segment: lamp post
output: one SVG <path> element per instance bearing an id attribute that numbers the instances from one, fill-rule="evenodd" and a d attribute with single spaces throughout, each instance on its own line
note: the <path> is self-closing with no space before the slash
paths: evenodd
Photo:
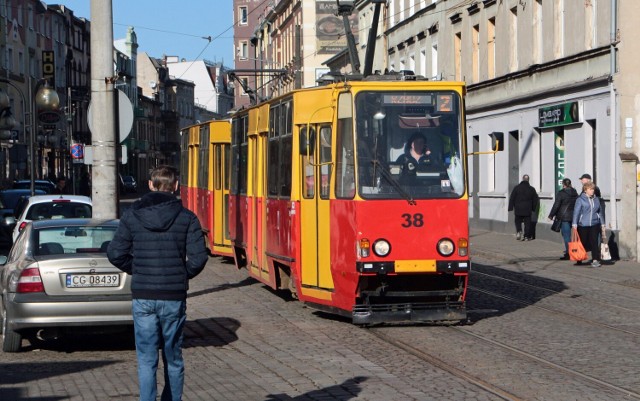
<path id="1" fill-rule="evenodd" d="M 28 79 L 28 84 L 29 94 L 33 95 L 31 103 L 29 101 L 29 111 L 27 111 L 27 104 L 25 96 L 22 90 L 12 82 L 4 78 L 0 78 L 0 83 L 4 83 L 10 86 L 16 90 L 20 96 L 22 101 L 24 114 L 23 124 L 23 138 L 28 141 L 30 156 L 29 170 L 30 174 L 30 192 L 32 196 L 35 194 L 35 165 L 36 161 L 35 148 L 35 133 L 37 125 L 35 115 L 38 109 L 45 111 L 54 111 L 58 109 L 59 105 L 59 97 L 56 91 L 48 85 L 47 80 L 39 80 L 36 85 L 37 91 L 34 95 L 31 79 Z M 8 95 L 4 90 L 0 89 L 0 129 L 14 129 L 17 123 L 11 115 L 10 107 L 10 103 Z M 29 136 L 27 140 L 27 126 L 29 126 Z"/>

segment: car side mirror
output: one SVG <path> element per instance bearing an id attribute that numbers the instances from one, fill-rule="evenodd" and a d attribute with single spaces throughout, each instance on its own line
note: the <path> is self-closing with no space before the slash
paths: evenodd
<path id="1" fill-rule="evenodd" d="M 7 256 L 1 255 L 0 256 L 0 265 L 4 265 L 6 264 L 8 259 Z"/>

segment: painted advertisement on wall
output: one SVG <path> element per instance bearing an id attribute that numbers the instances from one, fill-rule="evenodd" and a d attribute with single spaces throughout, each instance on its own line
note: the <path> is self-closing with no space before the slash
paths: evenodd
<path id="1" fill-rule="evenodd" d="M 337 1 L 316 1 L 316 28 L 317 54 L 335 54 L 343 50 L 347 47 L 347 43 L 343 20 L 341 16 L 337 16 Z M 357 16 L 354 12 L 349 18 L 352 32 L 354 33 L 356 44 L 358 41 L 358 23 Z"/>

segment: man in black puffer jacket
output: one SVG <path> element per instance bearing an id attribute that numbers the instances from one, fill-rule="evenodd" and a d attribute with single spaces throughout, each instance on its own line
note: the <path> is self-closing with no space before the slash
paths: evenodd
<path id="1" fill-rule="evenodd" d="M 110 262 L 123 271 L 132 275 L 132 283 L 133 313 L 140 393 L 140 400 L 157 400 L 156 372 L 158 361 L 158 350 L 162 349 L 164 365 L 165 386 L 161 395 L 161 400 L 181 400 L 184 382 L 184 364 L 182 353 L 183 330 L 186 319 L 186 300 L 189 280 L 200 273 L 208 260 L 208 256 L 200 223 L 194 214 L 183 207 L 180 201 L 172 194 L 178 189 L 178 178 L 176 169 L 169 166 L 159 166 L 152 171 L 149 186 L 150 192 L 137 201 L 122 216 L 117 232 L 109 245 L 107 253 Z"/>

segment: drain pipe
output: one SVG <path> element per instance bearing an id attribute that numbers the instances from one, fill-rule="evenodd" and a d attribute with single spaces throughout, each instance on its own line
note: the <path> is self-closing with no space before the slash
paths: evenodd
<path id="1" fill-rule="evenodd" d="M 610 230 L 618 230 L 617 217 L 617 179 L 616 168 L 618 156 L 618 135 L 616 130 L 618 117 L 616 103 L 616 97 L 614 85 L 614 75 L 616 71 L 616 63 L 615 56 L 617 37 L 617 0 L 611 0 L 610 62 L 610 77 L 609 81 L 610 97 L 610 113 L 611 151 L 610 162 L 611 176 L 610 203 L 609 222 Z"/>

